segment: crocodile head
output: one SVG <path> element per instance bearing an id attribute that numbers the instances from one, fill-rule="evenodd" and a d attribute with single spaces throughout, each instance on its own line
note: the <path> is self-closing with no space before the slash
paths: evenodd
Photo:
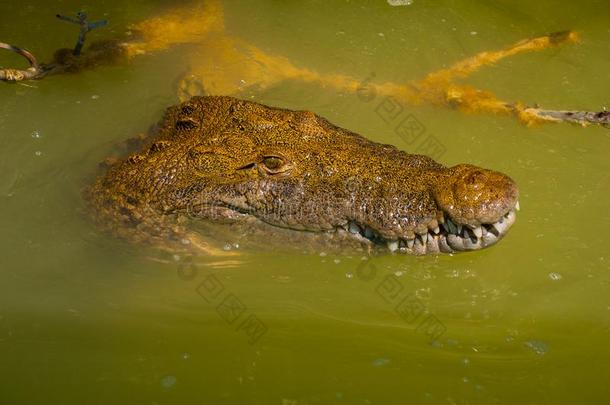
<path id="1" fill-rule="evenodd" d="M 504 236 L 515 220 L 515 211 L 518 207 L 518 190 L 516 184 L 504 174 L 466 164 L 446 167 L 425 156 L 409 154 L 389 145 L 378 144 L 332 124 L 310 112 L 279 109 L 228 97 L 196 97 L 180 105 L 169 108 L 157 134 L 142 150 L 115 164 L 89 188 L 89 196 L 101 222 L 114 229 L 127 227 L 150 233 L 159 233 L 178 216 L 204 221 L 259 224 L 267 229 L 304 235 L 325 234 L 399 252 L 422 254 L 480 249 L 492 245 Z"/>

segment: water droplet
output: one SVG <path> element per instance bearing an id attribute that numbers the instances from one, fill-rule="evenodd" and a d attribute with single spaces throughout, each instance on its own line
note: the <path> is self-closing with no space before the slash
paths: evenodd
<path id="1" fill-rule="evenodd" d="M 232 248 L 231 244 L 227 243 L 223 246 L 223 250 L 228 251 L 230 251 Z"/>
<path id="2" fill-rule="evenodd" d="M 349 272 L 345 274 L 346 278 L 351 279 L 352 279 L 354 275 L 352 274 L 354 273 Z"/>
<path id="3" fill-rule="evenodd" d="M 93 95 L 92 94 L 91 99 L 95 100 L 100 98 L 100 96 L 98 95 Z"/>
<path id="4" fill-rule="evenodd" d="M 339 264 L 341 261 L 341 260 L 337 258 L 338 259 L 334 259 L 333 261 L 335 264 Z"/>
<path id="5" fill-rule="evenodd" d="M 36 139 L 41 138 L 42 135 L 41 135 L 39 131 L 36 130 L 31 133 L 31 137 Z"/>
<path id="6" fill-rule="evenodd" d="M 185 360 L 186 360 L 190 359 L 191 355 L 189 354 L 191 353 L 185 352 L 183 354 L 182 352 L 181 358 Z"/>
<path id="7" fill-rule="evenodd" d="M 562 279 L 562 275 L 558 273 L 554 272 L 550 272 L 552 273 L 549 273 L 549 278 L 554 281 L 558 281 Z"/>
<path id="8" fill-rule="evenodd" d="M 476 31 L 472 31 L 471 30 L 470 35 L 475 36 L 478 34 Z"/>
<path id="9" fill-rule="evenodd" d="M 321 257 L 325 257 L 327 254 L 324 252 L 320 252 L 322 253 L 319 253 L 320 258 Z"/>
<path id="10" fill-rule="evenodd" d="M 37 156 L 41 156 L 42 155 L 42 151 L 35 151 L 35 155 Z"/>

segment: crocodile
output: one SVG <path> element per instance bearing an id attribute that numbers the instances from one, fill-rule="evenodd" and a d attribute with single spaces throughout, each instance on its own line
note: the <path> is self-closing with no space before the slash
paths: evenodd
<path id="1" fill-rule="evenodd" d="M 296 111 L 268 106 L 227 96 L 198 96 L 169 108 L 153 133 L 143 139 L 135 152 L 107 164 L 107 169 L 84 192 L 96 222 L 105 230 L 127 240 L 174 249 L 210 249 L 209 235 L 197 231 L 199 224 L 215 224 L 222 228 L 234 226 L 255 230 L 257 237 L 264 242 L 276 238 L 293 241 L 322 238 L 327 246 L 348 242 L 365 248 L 420 255 L 475 250 L 493 245 L 504 236 L 515 221 L 519 195 L 517 184 L 505 174 L 468 164 L 447 167 L 424 155 L 410 154 L 391 145 L 377 143 L 335 125 L 310 111 Z"/>

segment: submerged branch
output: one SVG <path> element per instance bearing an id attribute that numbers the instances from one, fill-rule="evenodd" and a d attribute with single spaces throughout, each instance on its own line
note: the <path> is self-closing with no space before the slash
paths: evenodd
<path id="1" fill-rule="evenodd" d="M 33 54 L 26 50 L 9 44 L 0 42 L 0 49 L 5 49 L 16 53 L 22 56 L 28 60 L 30 67 L 26 69 L 14 69 L 8 68 L 4 69 L 0 69 L 0 81 L 9 81 L 13 82 L 25 80 L 37 79 L 42 77 L 47 72 L 44 66 L 39 64 Z"/>
<path id="2" fill-rule="evenodd" d="M 583 111 L 551 110 L 536 108 L 526 108 L 518 113 L 521 114 L 525 114 L 529 116 L 533 116 L 540 120 L 555 122 L 567 122 L 586 126 L 594 124 L 601 125 L 607 128 L 610 128 L 610 111 L 603 111 L 597 112 Z"/>

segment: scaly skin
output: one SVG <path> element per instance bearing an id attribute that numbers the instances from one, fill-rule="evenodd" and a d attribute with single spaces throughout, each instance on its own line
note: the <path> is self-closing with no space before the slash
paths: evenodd
<path id="1" fill-rule="evenodd" d="M 503 236 L 514 221 L 518 195 L 517 185 L 508 177 L 497 172 L 463 164 L 448 168 L 425 156 L 409 154 L 389 145 L 378 144 L 332 124 L 311 112 L 276 109 L 232 97 L 196 97 L 178 106 L 169 108 L 157 134 L 149 140 L 139 152 L 113 164 L 87 191 L 87 197 L 100 225 L 113 233 L 133 241 L 148 242 L 160 246 L 176 245 L 186 249 L 196 245 L 210 251 L 214 246 L 192 230 L 197 223 L 223 223 L 244 224 L 271 234 L 275 233 L 305 238 L 321 234 L 328 243 L 347 241 L 408 253 L 421 254 L 479 249 L 493 244 Z"/>

